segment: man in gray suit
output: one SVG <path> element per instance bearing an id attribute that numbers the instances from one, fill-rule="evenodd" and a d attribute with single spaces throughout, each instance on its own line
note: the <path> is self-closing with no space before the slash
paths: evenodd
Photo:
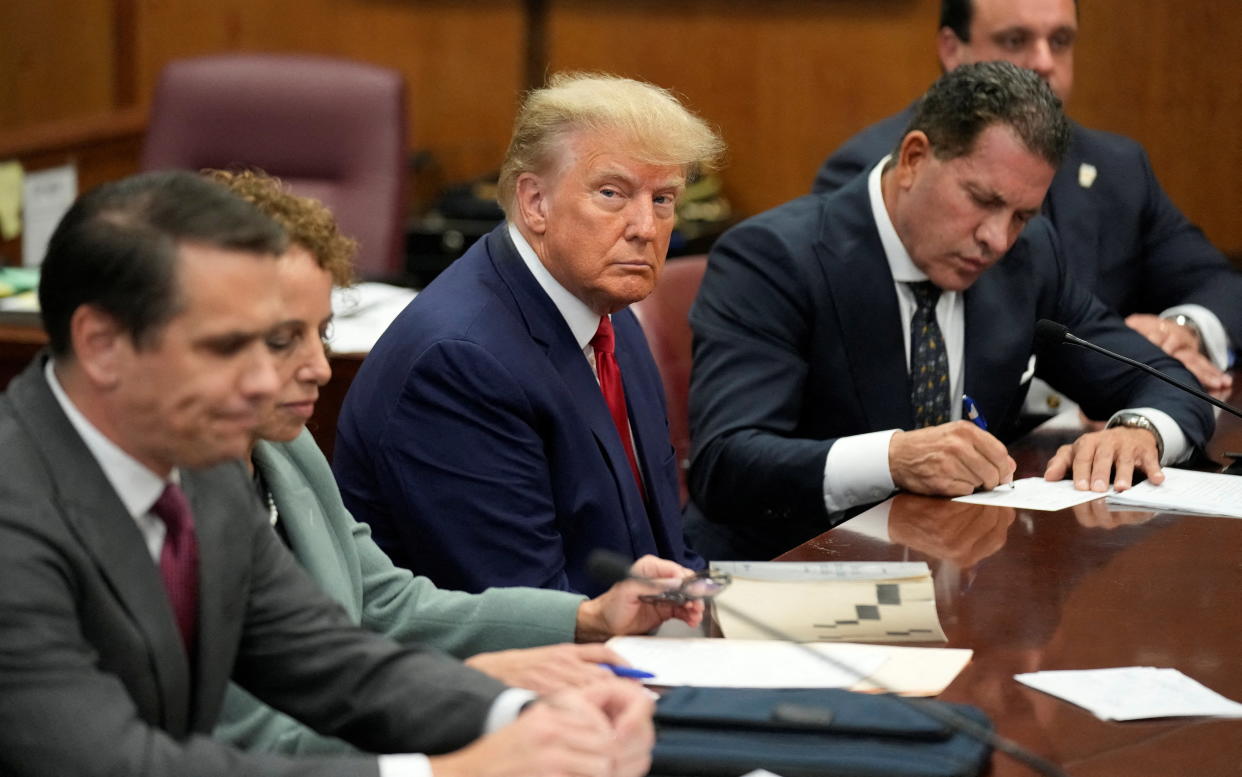
<path id="1" fill-rule="evenodd" d="M 281 315 L 274 256 L 285 248 L 281 229 L 219 185 L 189 173 L 158 173 L 106 185 L 79 199 L 56 230 L 44 265 L 40 299 L 51 346 L 0 396 L 0 773 L 7 775 L 184 775 L 317 774 L 398 775 L 516 774 L 639 775 L 646 771 L 652 737 L 649 699 L 617 680 L 540 700 L 509 725 L 533 695 L 506 687 L 432 650 L 398 646 L 358 629 L 304 574 L 273 533 L 239 462 L 279 383 L 266 338 Z M 449 753 L 302 760 L 242 753 L 209 738 L 229 679 L 317 730 L 378 753 Z"/>

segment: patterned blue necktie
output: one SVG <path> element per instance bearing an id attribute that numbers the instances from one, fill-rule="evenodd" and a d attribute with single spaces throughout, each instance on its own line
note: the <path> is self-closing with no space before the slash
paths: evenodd
<path id="1" fill-rule="evenodd" d="M 907 283 L 915 297 L 917 307 L 912 317 L 910 331 L 910 359 L 911 399 L 914 412 L 915 429 L 947 423 L 950 419 L 950 386 L 947 354 L 935 311 L 941 290 L 929 281 Z"/>

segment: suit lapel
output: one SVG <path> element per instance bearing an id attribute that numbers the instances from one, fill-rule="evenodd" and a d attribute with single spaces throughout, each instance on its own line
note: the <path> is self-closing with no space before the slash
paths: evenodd
<path id="1" fill-rule="evenodd" d="M 233 668 L 246 613 L 247 589 L 251 582 L 249 575 L 249 559 L 253 551 L 251 533 L 239 530 L 251 526 L 250 519 L 257 520 L 257 498 L 244 491 L 244 477 L 239 474 L 234 477 L 222 476 L 228 468 L 241 468 L 239 463 L 231 462 L 208 470 L 182 472 L 182 485 L 193 511 L 199 550 L 199 606 L 198 641 L 196 655 L 196 693 L 191 724 L 196 731 L 206 731 L 218 715 L 220 702 Z"/>
<path id="2" fill-rule="evenodd" d="M 45 357 L 38 358 L 10 386 L 9 394 L 18 410 L 18 416 L 45 462 L 58 491 L 54 497 L 59 501 L 70 528 L 95 563 L 101 575 L 147 645 L 149 657 L 134 657 L 134 661 L 148 664 L 155 675 L 161 695 L 162 726 L 176 737 L 188 731 L 192 682 L 187 659 L 166 592 L 140 530 L 52 394 L 42 373 Z"/>
<path id="3" fill-rule="evenodd" d="M 670 453 L 671 447 L 666 413 L 655 411 L 666 406 L 661 395 L 662 383 L 658 380 L 639 380 L 645 369 L 651 369 L 651 360 L 641 358 L 647 349 L 645 336 L 631 310 L 627 309 L 612 316 L 617 334 L 616 355 L 622 374 L 635 450 L 646 488 L 647 504 L 642 506 L 642 516 L 646 518 L 649 504 L 651 516 L 678 515 L 681 509 L 674 491 L 664 488 L 663 480 L 666 476 L 662 466 Z M 662 536 L 656 537 L 657 546 L 663 552 L 672 553 L 681 539 L 667 534 L 679 523 L 647 519 L 644 523 L 651 532 L 662 531 Z M 628 461 L 622 459 L 623 470 L 616 470 L 617 463 L 613 463 L 615 476 L 622 479 L 629 473 Z M 641 499 L 636 486 L 633 491 L 636 498 Z M 627 479 L 632 483 L 634 478 L 630 475 Z"/>
<path id="4" fill-rule="evenodd" d="M 835 327 L 839 329 L 848 360 L 856 396 L 868 429 L 913 428 L 913 410 L 910 402 L 909 373 L 905 361 L 901 316 L 893 280 L 872 214 L 864 174 L 836 195 L 839 216 L 825 225 L 815 249 L 824 273 L 836 316 Z"/>
<path id="5" fill-rule="evenodd" d="M 329 527 L 319 500 L 290 460 L 281 452 L 284 447 L 262 442 L 254 450 L 254 460 L 275 497 L 283 531 L 297 560 L 331 597 L 344 607 L 355 622 L 361 622 L 361 601 L 354 588 L 354 580 L 343 558 L 354 550 L 338 547 L 336 533 Z"/>
<path id="6" fill-rule="evenodd" d="M 1017 417 L 1026 394 L 1025 390 L 1017 390 L 1031 351 L 1031 326 L 998 325 L 998 323 L 1035 319 L 1029 274 L 1021 269 L 1030 260 L 1017 249 L 1018 253 L 1011 252 L 998 264 L 983 274 L 964 294 L 965 369 L 963 390 L 975 400 L 994 434 L 1004 439 L 1008 428 Z M 1024 311 L 1015 316 L 1014 310 Z"/>
<path id="7" fill-rule="evenodd" d="M 613 477 L 625 514 L 632 544 L 639 537 L 650 536 L 651 531 L 645 505 L 630 471 L 628 460 L 593 371 L 559 311 L 531 274 L 507 234 L 507 226 L 503 224 L 488 236 L 488 247 L 494 268 L 513 296 L 519 314 L 525 322 L 532 338 L 542 346 L 578 410 L 590 429 Z"/>

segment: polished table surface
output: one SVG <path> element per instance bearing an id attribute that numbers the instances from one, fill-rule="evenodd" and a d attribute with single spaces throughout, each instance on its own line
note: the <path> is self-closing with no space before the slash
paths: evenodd
<path id="1" fill-rule="evenodd" d="M 1206 777 L 1242 775 L 1242 720 L 1185 718 L 1115 723 L 1100 721 L 1087 711 L 1017 683 L 1012 675 L 1028 671 L 1133 666 L 1174 667 L 1229 699 L 1242 699 L 1242 519 L 1109 510 L 1102 500 L 1068 510 L 1044 512 L 961 504 L 942 499 L 900 494 L 890 500 L 887 532 L 851 530 L 851 520 L 781 556 L 779 560 L 923 560 L 932 568 L 939 614 L 951 647 L 973 648 L 973 661 L 939 698 L 975 704 L 985 710 L 1001 733 L 1057 763 L 1074 776 L 1157 775 Z M 1039 474 L 1055 447 L 1077 434 L 1039 430 L 1011 449 L 1019 463 L 1019 476 Z M 1224 464 L 1223 451 L 1242 451 L 1242 421 L 1223 416 L 1208 452 Z M 993 755 L 992 775 L 1027 775 L 1033 772 L 1005 756 Z"/>

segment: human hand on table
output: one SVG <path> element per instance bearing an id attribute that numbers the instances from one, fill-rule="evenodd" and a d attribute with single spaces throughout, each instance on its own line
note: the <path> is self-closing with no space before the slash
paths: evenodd
<path id="1" fill-rule="evenodd" d="M 1154 485 L 1163 482 L 1164 474 L 1159 464 L 1156 437 L 1144 428 L 1115 427 L 1085 434 L 1070 444 L 1061 446 L 1049 462 L 1044 474 L 1045 480 L 1054 481 L 1070 476 L 1077 490 L 1107 491 L 1110 484 L 1119 492 L 1132 487 L 1135 467 L 1140 468 Z"/>

